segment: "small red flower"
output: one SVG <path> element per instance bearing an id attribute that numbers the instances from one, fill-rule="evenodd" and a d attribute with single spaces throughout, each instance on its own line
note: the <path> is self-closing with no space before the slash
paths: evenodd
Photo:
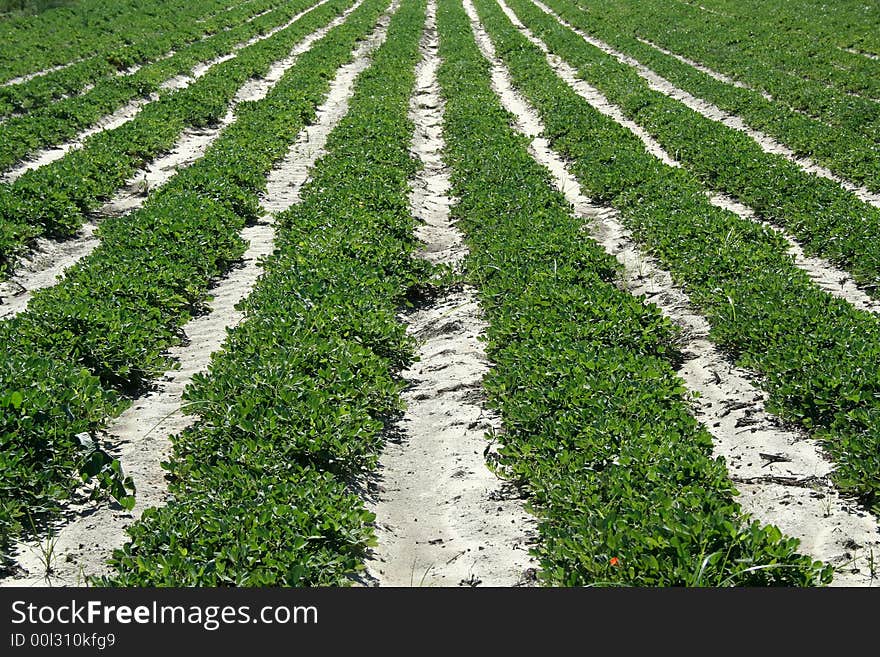
<path id="1" fill-rule="evenodd" d="M 620 562 L 618 558 L 616 557 L 612 557 L 610 560 L 610 565 L 615 566 L 619 566 Z"/>

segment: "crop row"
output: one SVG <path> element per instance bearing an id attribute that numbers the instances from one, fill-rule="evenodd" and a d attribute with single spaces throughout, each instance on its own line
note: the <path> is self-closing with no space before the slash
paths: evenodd
<path id="1" fill-rule="evenodd" d="M 189 74 L 195 65 L 228 53 L 252 37 L 284 23 L 315 1 L 289 3 L 251 23 L 244 23 L 232 30 L 220 33 L 183 49 L 170 57 L 146 66 L 130 76 L 112 76 L 98 83 L 95 87 L 84 94 L 67 98 L 23 116 L 10 118 L 0 125 L 0 169 L 9 168 L 37 149 L 54 145 L 74 137 L 129 101 L 162 91 L 162 84 L 177 74 Z"/>
<path id="2" fill-rule="evenodd" d="M 272 37 L 241 50 L 235 58 L 216 66 L 187 88 L 166 94 L 157 101 L 149 104 L 132 120 L 114 129 L 96 134 L 86 140 L 82 149 L 72 151 L 53 163 L 25 173 L 13 183 L 0 186 L 0 272 L 9 268 L 16 252 L 32 236 L 41 234 L 62 237 L 70 236 L 82 225 L 85 215 L 93 211 L 144 164 L 172 147 L 186 127 L 208 125 L 222 118 L 236 93 L 247 80 L 265 74 L 273 63 L 286 57 L 295 44 L 343 10 L 352 0 L 334 0 L 318 7 Z M 293 11 L 310 7 L 314 0 L 295 0 L 289 8 Z"/>
<path id="3" fill-rule="evenodd" d="M 611 12 L 618 19 L 628 8 L 637 7 L 646 9 L 645 13 L 637 12 L 632 20 L 621 21 L 618 30 L 637 35 L 676 53 L 690 58 L 771 94 L 775 101 L 822 120 L 832 126 L 845 128 L 876 141 L 880 138 L 880 103 L 870 99 L 849 95 L 845 91 L 827 87 L 823 82 L 790 75 L 786 71 L 773 68 L 773 48 L 760 46 L 760 39 L 753 49 L 749 46 L 755 26 L 753 21 L 740 20 L 725 24 L 716 17 L 701 17 L 687 14 L 686 9 L 676 15 L 674 22 L 669 22 L 663 13 L 673 11 L 669 4 L 655 1 L 633 5 L 629 2 L 622 9 L 620 2 Z M 591 18 L 604 15 L 611 4 L 592 0 L 575 0 L 581 12 L 587 12 Z M 800 67 L 809 67 L 813 62 L 807 58 Z M 777 48 L 787 52 L 789 45 L 785 42 Z M 663 25 L 675 25 L 671 30 Z M 658 14 L 665 17 L 658 21 Z"/>
<path id="4" fill-rule="evenodd" d="M 833 181 L 811 175 L 779 155 L 767 153 L 748 135 L 705 117 L 681 103 L 651 88 L 633 69 L 588 43 L 527 0 L 510 0 L 509 5 L 549 48 L 575 68 L 583 79 L 597 88 L 628 117 L 640 125 L 706 186 L 729 194 L 753 208 L 759 217 L 786 228 L 802 243 L 806 251 L 823 256 L 850 272 L 871 293 L 877 294 L 880 284 L 880 245 L 874 237 L 880 232 L 880 209 L 867 204 Z"/>
<path id="5" fill-rule="evenodd" d="M 374 465 L 383 441 L 384 422 L 400 410 L 401 381 L 394 374 L 413 358 L 413 345 L 395 314 L 428 277 L 428 265 L 415 258 L 414 222 L 408 207 L 408 181 L 416 167 L 408 149 L 413 127 L 406 115 L 425 13 L 424 0 L 404 0 L 371 66 L 358 77 L 348 113 L 327 139 L 328 154 L 319 160 L 301 194 L 303 201 L 277 216 L 276 252 L 265 263 L 264 275 L 244 305 L 247 319 L 230 332 L 224 348 L 213 356 L 209 373 L 197 378 L 185 394 L 199 420 L 175 440 L 170 466 L 173 499 L 167 506 L 149 511 L 129 530 L 133 540 L 113 556 L 117 574 L 102 582 L 117 585 L 228 585 L 267 586 L 340 585 L 362 568 L 363 553 L 372 540 L 372 515 L 349 489 L 349 482 Z"/>
<path id="6" fill-rule="evenodd" d="M 572 161 L 572 171 L 589 197 L 618 209 L 624 222 L 638 239 L 689 293 L 692 300 L 713 326 L 711 337 L 745 367 L 761 373 L 759 384 L 769 392 L 768 409 L 800 423 L 821 438 L 838 467 L 834 475 L 838 487 L 880 510 L 880 325 L 877 318 L 819 290 L 792 262 L 783 239 L 770 230 L 710 204 L 699 182 L 688 171 L 666 165 L 646 152 L 640 139 L 591 107 L 552 72 L 542 53 L 516 30 L 493 1 L 476 0 L 495 43 L 519 87 L 540 112 L 553 148 Z"/>
<path id="7" fill-rule="evenodd" d="M 175 12 L 190 12 L 186 5 L 198 4 L 199 14 L 210 22 L 213 16 L 219 17 L 224 9 L 234 4 L 228 0 L 209 0 L 197 3 L 188 3 L 177 0 L 84 0 L 68 6 L 52 8 L 37 15 L 7 18 L 0 22 L 0 80 L 5 81 L 15 77 L 122 49 L 124 45 L 133 43 L 152 33 L 158 36 L 163 31 L 176 28 Z"/>
<path id="8" fill-rule="evenodd" d="M 223 12 L 214 20 L 198 24 L 194 19 L 204 12 L 204 6 L 199 3 L 185 3 L 183 7 L 167 7 L 168 11 L 173 11 L 173 23 L 160 33 L 148 31 L 131 43 L 107 53 L 97 55 L 22 83 L 0 87 L 0 118 L 13 113 L 29 112 L 52 103 L 67 95 L 76 95 L 88 85 L 92 85 L 134 66 L 142 66 L 200 40 L 222 36 L 224 32 L 244 22 L 249 18 L 279 4 L 281 0 L 266 0 L 260 3 L 244 5 L 234 11 Z"/>
<path id="9" fill-rule="evenodd" d="M 91 475 L 99 464 L 98 480 L 123 502 L 129 502 L 113 464 L 101 449 L 100 429 L 127 405 L 126 394 L 143 390 L 150 381 L 173 365 L 164 354 L 167 348 L 182 341 L 181 326 L 202 309 L 211 281 L 224 274 L 245 249 L 238 231 L 261 215 L 258 196 L 265 186 L 267 171 L 284 156 L 302 126 L 313 117 L 333 72 L 349 57 L 355 40 L 363 36 L 381 12 L 383 0 L 368 0 L 301 57 L 263 100 L 239 106 L 238 119 L 226 129 L 200 160 L 175 176 L 136 212 L 105 221 L 100 227 L 101 245 L 90 255 L 68 271 L 61 283 L 34 294 L 28 310 L 0 324 L 0 341 L 4 346 L 0 367 L 0 540 L 4 552 L 11 538 L 36 517 L 54 509 L 76 489 L 78 474 Z M 76 434 L 90 433 L 93 444 L 83 450 Z M 327 5 L 327 14 L 340 10 L 344 2 Z"/>
<path id="10" fill-rule="evenodd" d="M 513 118 L 503 109 L 490 86 L 488 64 L 477 49 L 465 14 L 456 0 L 441 0 L 439 18 L 443 64 L 438 72 L 446 103 L 445 134 L 454 195 L 460 199 L 453 211 L 469 243 L 468 273 L 478 288 L 489 323 L 487 352 L 494 366 L 484 382 L 492 405 L 500 410 L 504 426 L 501 454 L 503 469 L 526 489 L 540 522 L 541 543 L 538 548 L 545 583 L 563 585 L 811 584 L 820 578 L 820 566 L 796 553 L 796 541 L 743 517 L 722 460 L 713 459 L 711 437 L 689 414 L 683 385 L 673 372 L 675 329 L 657 310 L 617 287 L 617 263 L 583 233 L 583 219 L 572 214 L 565 197 L 551 186 L 549 175 L 527 152 L 528 141 L 510 128 Z"/>
<path id="11" fill-rule="evenodd" d="M 568 0 L 544 0 L 554 11 L 574 26 L 591 32 L 624 53 L 636 59 L 680 88 L 699 98 L 705 99 L 723 110 L 739 117 L 749 126 L 775 138 L 799 155 L 809 157 L 841 177 L 866 187 L 875 192 L 880 192 L 880 151 L 874 141 L 849 128 L 833 127 L 765 97 L 758 91 L 725 83 L 642 42 L 633 36 L 610 6 L 604 6 L 601 14 L 586 14 Z"/>

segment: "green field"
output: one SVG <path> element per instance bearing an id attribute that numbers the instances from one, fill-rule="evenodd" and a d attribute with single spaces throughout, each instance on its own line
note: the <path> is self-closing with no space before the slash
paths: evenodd
<path id="1" fill-rule="evenodd" d="M 112 2 L 0 3 L 0 382 L 0 580 L 100 586 L 336 586 L 393 583 L 391 556 L 401 549 L 430 582 L 456 584 L 671 587 L 877 585 L 880 540 L 880 7 L 861 2 L 686 0 L 201 0 L 116 0 Z M 505 492 L 505 506 L 461 463 L 417 454 L 420 439 L 458 454 L 473 451 Z M 521 510 L 528 546 L 475 526 L 510 507 Z M 443 303 L 462 293 L 478 330 L 468 332 L 442 312 Z M 460 382 L 456 367 L 473 355 L 486 365 L 475 388 Z M 448 555 L 482 550 L 466 580 Z M 477 504 L 446 496 L 452 471 Z M 405 512 L 422 518 L 421 539 L 402 530 Z M 424 491 L 389 485 L 418 472 Z M 413 421 L 425 407 L 438 424 Z M 420 366 L 439 353 L 443 365 Z"/>

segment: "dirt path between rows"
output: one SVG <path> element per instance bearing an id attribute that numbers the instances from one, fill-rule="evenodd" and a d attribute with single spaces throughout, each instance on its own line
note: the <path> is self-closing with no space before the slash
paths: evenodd
<path id="1" fill-rule="evenodd" d="M 875 517 L 839 495 L 829 478 L 833 466 L 818 443 L 803 432 L 790 429 L 764 409 L 766 395 L 755 386 L 749 373 L 730 364 L 708 339 L 709 323 L 694 311 L 686 294 L 672 282 L 670 274 L 641 252 L 613 209 L 596 205 L 581 194 L 580 187 L 562 159 L 549 147 L 538 112 L 514 90 L 509 72 L 497 56 L 487 33 L 481 26 L 471 0 L 463 0 L 480 48 L 492 67 L 492 85 L 506 109 L 517 117 L 517 129 L 532 140 L 530 149 L 535 159 L 551 172 L 555 184 L 585 221 L 591 237 L 620 262 L 624 270 L 622 285 L 634 295 L 643 296 L 683 330 L 681 349 L 686 359 L 678 372 L 689 390 L 700 394 L 693 402 L 693 412 L 714 438 L 714 455 L 724 457 L 743 510 L 761 522 L 775 524 L 786 534 L 801 540 L 800 552 L 835 565 L 835 586 L 874 586 L 880 584 L 871 566 L 872 558 L 880 553 L 880 528 Z"/>
<path id="2" fill-rule="evenodd" d="M 85 60 L 83 58 L 79 58 L 70 62 L 46 68 L 35 72 L 12 78 L 0 84 L 0 86 L 13 86 L 25 83 L 33 79 L 47 75 L 54 72 L 62 70 Z"/>
<path id="3" fill-rule="evenodd" d="M 774 100 L 772 95 L 763 90 L 759 90 L 729 76 L 718 72 L 696 61 L 683 56 L 666 49 L 651 41 L 636 36 L 635 39 L 641 43 L 650 47 L 658 51 L 711 77 L 716 80 L 735 87 L 761 94 L 764 99 L 771 102 Z"/>
<path id="4" fill-rule="evenodd" d="M 765 100 L 773 101 L 773 97 L 765 91 L 751 87 L 744 82 L 736 80 L 729 76 L 714 70 L 697 61 L 678 54 L 658 45 L 652 41 L 638 37 L 634 37 L 636 41 L 677 60 L 684 64 L 696 69 L 714 79 L 737 88 L 761 94 Z"/>
<path id="5" fill-rule="evenodd" d="M 167 485 L 161 464 L 170 454 L 172 436 L 178 434 L 195 421 L 195 417 L 182 414 L 182 394 L 196 373 L 206 371 L 212 354 L 222 346 L 229 329 L 243 320 L 243 313 L 234 307 L 251 292 L 261 272 L 261 259 L 274 249 L 274 214 L 285 210 L 299 200 L 299 191 L 315 161 L 323 155 L 327 137 L 347 111 L 357 75 L 371 64 L 370 54 L 384 42 L 391 15 L 400 4 L 396 0 L 379 21 L 374 32 L 355 49 L 352 61 L 339 69 L 324 102 L 319 106 L 315 123 L 303 129 L 283 161 L 270 173 L 262 203 L 267 216 L 241 233 L 250 244 L 240 266 L 214 287 L 208 313 L 192 320 L 184 327 L 187 343 L 170 350 L 170 355 L 180 363 L 180 368 L 170 372 L 159 382 L 158 389 L 140 398 L 107 429 L 115 456 L 120 459 L 125 474 L 133 477 L 137 490 L 135 509 L 129 513 L 115 505 L 88 503 L 70 506 L 65 517 L 56 523 L 52 536 L 15 545 L 17 574 L 0 581 L 1 586 L 75 586 L 84 584 L 86 576 L 106 574 L 113 549 L 121 547 L 127 539 L 125 529 L 138 519 L 147 507 L 164 505 L 167 497 Z M 49 577 L 41 560 L 42 550 L 50 541 L 54 541 L 54 566 Z M 326 28 L 325 32 L 344 21 L 356 5 Z"/>
<path id="6" fill-rule="evenodd" d="M 527 552 L 536 534 L 534 518 L 524 511 L 516 491 L 488 469 L 484 455 L 490 445 L 484 434 L 501 429 L 499 416 L 485 408 L 481 381 L 490 366 L 479 338 L 486 328 L 475 289 L 466 285 L 403 317 L 409 332 L 420 340 L 419 360 L 401 375 L 409 384 L 403 395 L 408 410 L 390 433 L 373 486 L 378 492 L 367 506 L 375 513 L 378 544 L 368 560 L 367 583 L 384 586 L 515 586 L 535 581 L 535 562 Z M 409 111 L 416 130 L 411 148 L 423 167 L 412 184 L 410 200 L 413 215 L 423 222 L 416 234 L 423 243 L 420 256 L 433 262 L 459 266 L 467 253 L 462 234 L 452 223 L 449 172 L 442 160 L 442 129 L 444 105 L 437 80 L 439 63 L 435 0 L 430 1 L 421 46 L 422 58 L 416 70 L 416 88 Z"/>
<path id="7" fill-rule="evenodd" d="M 880 55 L 875 54 L 850 48 L 839 48 L 842 50 L 851 54 L 858 55 L 874 61 L 880 61 Z"/>
<path id="8" fill-rule="evenodd" d="M 748 126 L 744 120 L 728 113 L 708 101 L 698 98 L 676 86 L 635 59 L 618 51 L 599 39 L 571 25 L 549 7 L 539 0 L 531 0 L 536 6 L 582 38 L 586 42 L 634 69 L 638 75 L 648 82 L 650 88 L 674 99 L 706 118 L 721 123 L 727 127 L 744 133 L 754 140 L 764 152 L 781 156 L 807 173 L 834 181 L 862 201 L 880 209 L 880 194 L 873 192 L 862 186 L 849 182 L 808 158 L 797 155 L 793 150 L 765 134 Z"/>
<path id="9" fill-rule="evenodd" d="M 806 255 L 800 243 L 790 234 L 782 228 L 758 218 L 753 210 L 725 194 L 707 191 L 706 196 L 712 204 L 736 214 L 741 218 L 762 225 L 783 237 L 788 245 L 788 251 L 797 267 L 803 270 L 817 286 L 830 294 L 847 302 L 861 310 L 876 313 L 880 312 L 880 300 L 873 298 L 859 286 L 850 274 L 823 258 Z M 669 166 L 681 168 L 682 164 L 670 155 L 653 137 L 637 124 L 626 117 L 621 109 L 609 101 L 601 92 L 579 77 L 578 71 L 549 50 L 548 46 L 520 21 L 518 17 L 503 0 L 497 0 L 501 9 L 523 36 L 544 52 L 548 63 L 557 75 L 596 110 L 629 130 L 643 142 L 647 151 Z"/>
<path id="10" fill-rule="evenodd" d="M 133 175 L 111 200 L 98 209 L 74 238 L 61 241 L 38 237 L 32 250 L 20 262 L 13 274 L 5 281 L 0 281 L 0 320 L 9 318 L 25 310 L 34 292 L 55 284 L 63 272 L 94 251 L 100 242 L 95 233 L 102 218 L 134 211 L 143 206 L 149 193 L 162 186 L 182 168 L 188 167 L 204 155 L 225 128 L 234 122 L 236 109 L 241 102 L 262 100 L 301 55 L 331 29 L 346 19 L 364 0 L 359 0 L 329 24 L 315 31 L 294 47 L 286 58 L 275 63 L 264 77 L 247 81 L 236 94 L 226 114 L 218 123 L 207 128 L 187 128 L 169 153 L 157 159 Z"/>

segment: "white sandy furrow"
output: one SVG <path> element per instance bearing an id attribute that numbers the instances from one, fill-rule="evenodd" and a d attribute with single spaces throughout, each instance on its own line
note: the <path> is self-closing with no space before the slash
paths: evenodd
<path id="1" fill-rule="evenodd" d="M 368 508 L 375 514 L 378 543 L 369 558 L 366 580 L 381 586 L 514 586 L 534 581 L 533 561 L 527 549 L 535 533 L 535 520 L 525 512 L 513 489 L 489 470 L 483 454 L 489 445 L 484 434 L 500 428 L 500 417 L 485 408 L 481 380 L 490 367 L 480 337 L 486 327 L 475 290 L 468 285 L 403 316 L 408 332 L 421 341 L 417 362 L 401 374 L 408 386 L 403 395 L 408 409 L 393 431 L 380 458 L 380 470 Z M 436 76 L 439 63 L 435 0 L 430 0 L 421 47 L 422 58 L 416 70 L 416 86 L 408 112 L 415 128 L 411 150 L 423 166 L 411 184 L 410 205 L 413 215 L 422 222 L 416 233 L 423 244 L 420 256 L 434 263 L 458 265 L 467 254 L 462 235 L 452 222 L 449 173 L 443 161 L 442 127 L 444 106 Z"/>
<path id="2" fill-rule="evenodd" d="M 763 225 L 782 236 L 788 245 L 788 251 L 794 260 L 795 265 L 804 271 L 816 285 L 828 293 L 849 303 L 858 309 L 873 312 L 880 312 L 880 301 L 873 298 L 860 288 L 849 273 L 835 266 L 827 259 L 806 255 L 798 241 L 785 230 L 758 218 L 753 210 L 722 193 L 706 192 L 707 198 L 715 205 L 732 212 L 744 219 Z M 642 140 L 647 151 L 669 166 L 682 167 L 681 163 L 676 160 L 652 137 L 638 125 L 626 118 L 621 109 L 612 103 L 599 91 L 578 77 L 578 72 L 563 60 L 550 52 L 546 44 L 531 32 L 503 0 L 497 0 L 501 9 L 519 31 L 533 44 L 542 50 L 551 68 L 580 96 L 599 112 L 627 128 Z"/>
<path id="3" fill-rule="evenodd" d="M 127 103 L 109 115 L 102 118 L 93 126 L 81 132 L 70 141 L 44 149 L 30 155 L 27 160 L 3 174 L 2 181 L 7 183 L 15 181 L 25 173 L 57 161 L 70 152 L 82 148 L 89 137 L 99 133 L 117 128 L 131 121 L 150 103 L 157 101 L 160 97 L 159 93 L 152 93 L 147 97 L 135 99 Z M 175 91 L 187 88 L 216 66 L 234 58 L 239 51 L 266 39 L 287 28 L 307 14 L 330 0 L 321 0 L 314 5 L 296 15 L 286 23 L 237 45 L 228 53 L 197 65 L 187 74 L 177 75 L 160 84 L 160 91 Z"/>
<path id="4" fill-rule="evenodd" d="M 748 126 L 744 120 L 728 113 L 708 101 L 698 98 L 676 86 L 635 59 L 616 50 L 604 42 L 570 24 L 540 0 L 531 0 L 536 6 L 582 38 L 586 42 L 634 69 L 638 75 L 648 82 L 649 87 L 680 102 L 690 109 L 703 116 L 747 135 L 755 141 L 764 152 L 781 156 L 807 173 L 826 179 L 832 180 L 864 202 L 880 209 L 880 194 L 874 192 L 846 180 L 808 158 L 797 155 L 793 150 L 765 134 Z"/>
<path id="5" fill-rule="evenodd" d="M 850 48 L 841 48 L 839 49 L 851 54 L 858 55 L 864 57 L 873 61 L 880 61 L 880 55 L 875 54 Z"/>
<path id="6" fill-rule="evenodd" d="M 765 90 L 758 89 L 710 68 L 703 64 L 669 50 L 649 40 L 635 36 L 636 40 L 703 73 L 716 80 L 732 86 L 760 94 L 766 101 L 774 102 L 774 97 Z M 833 130 L 833 126 L 801 109 L 789 108 L 793 112 L 821 122 Z M 782 71 L 785 75 L 801 80 L 806 80 L 814 83 L 818 81 L 790 71 Z M 842 91 L 849 96 L 877 102 L 877 100 L 854 92 Z M 829 83 L 818 82 L 826 88 L 836 91 L 841 91 Z"/>
<path id="7" fill-rule="evenodd" d="M 744 83 L 712 69 L 696 61 L 675 53 L 660 46 L 653 42 L 639 37 L 635 37 L 638 41 L 703 73 L 711 77 L 716 80 L 735 87 L 740 88 L 759 93 L 768 101 L 773 101 L 773 96 L 765 91 L 756 89 Z"/>
<path id="8" fill-rule="evenodd" d="M 146 105 L 159 99 L 159 95 L 154 93 L 147 97 L 130 101 L 112 113 L 99 119 L 97 123 L 91 127 L 84 130 L 71 140 L 57 145 L 46 148 L 31 154 L 17 166 L 3 173 L 0 179 L 4 184 L 13 182 L 29 171 L 45 166 L 60 159 L 73 150 L 81 149 L 88 138 L 101 132 L 119 127 L 135 118 Z M 178 76 L 175 80 L 185 80 L 184 76 Z"/>
<path id="9" fill-rule="evenodd" d="M 873 313 L 880 313 L 880 300 L 873 298 L 860 287 L 849 273 L 837 267 L 827 259 L 807 255 L 798 241 L 783 229 L 757 217 L 753 209 L 721 193 L 707 193 L 708 198 L 712 204 L 736 214 L 742 218 L 758 223 L 775 232 L 785 239 L 788 247 L 787 251 L 794 261 L 795 266 L 803 270 L 818 287 L 832 295 L 849 303 L 857 309 Z"/>
<path id="10" fill-rule="evenodd" d="M 167 484 L 161 464 L 170 454 L 171 438 L 193 424 L 194 416 L 184 414 L 182 394 L 196 373 L 206 371 L 212 354 L 221 347 L 229 330 L 245 317 L 235 306 L 251 292 L 262 271 L 262 260 L 274 250 L 274 213 L 285 210 L 298 200 L 298 194 L 309 170 L 323 153 L 327 136 L 346 113 L 357 75 L 369 66 L 371 53 L 384 42 L 391 15 L 400 4 L 395 0 L 370 36 L 355 48 L 352 61 L 340 68 L 322 105 L 318 108 L 316 122 L 302 130 L 285 158 L 269 175 L 266 192 L 260 200 L 267 216 L 241 233 L 249 243 L 241 267 L 234 270 L 211 290 L 213 298 L 207 314 L 197 317 L 184 326 L 186 343 L 168 351 L 181 367 L 169 372 L 154 391 L 138 399 L 106 430 L 126 475 L 132 476 L 137 490 L 135 508 L 130 513 L 105 503 L 89 503 L 70 507 L 66 518 L 56 523 L 54 533 L 56 564 L 48 579 L 40 559 L 40 548 L 47 540 L 18 543 L 16 561 L 20 574 L 0 582 L 4 586 L 67 586 L 81 584 L 86 576 L 106 574 L 113 549 L 121 547 L 126 540 L 125 529 L 138 519 L 146 508 L 163 505 L 167 499 Z M 338 25 L 345 17 L 340 17 L 333 22 Z"/>
<path id="11" fill-rule="evenodd" d="M 250 17 L 243 22 L 245 23 L 250 23 L 265 15 L 277 10 L 277 7 L 273 7 L 262 11 Z M 236 26 L 228 26 L 224 28 L 224 31 L 228 31 L 234 28 Z"/>
<path id="12" fill-rule="evenodd" d="M 393 0 L 392 4 L 380 20 L 376 29 L 356 50 L 352 61 L 339 69 L 335 76 L 326 99 L 318 108 L 316 121 L 302 130 L 281 166 L 270 177 L 262 204 L 267 213 L 283 212 L 300 201 L 300 192 L 317 160 L 324 155 L 328 136 L 348 112 L 349 102 L 354 94 L 356 78 L 372 64 L 371 54 L 385 42 L 390 17 L 399 8 L 401 0 Z M 365 0 L 360 0 L 333 23 L 339 24 Z"/>
<path id="13" fill-rule="evenodd" d="M 585 197 L 561 157 L 549 148 L 538 112 L 514 90 L 509 72 L 495 54 L 495 50 L 470 0 L 464 0 L 481 51 L 492 64 L 492 85 L 507 110 L 517 117 L 517 129 L 532 139 L 530 150 L 537 161 L 550 170 L 556 186 L 572 204 L 577 215 L 584 218 L 591 237 L 623 265 L 623 285 L 628 291 L 654 304 L 682 330 L 681 349 L 687 360 L 678 371 L 689 390 L 700 395 L 693 399 L 693 412 L 714 438 L 714 456 L 724 456 L 743 510 L 762 522 L 773 522 L 787 535 L 801 539 L 800 552 L 833 564 L 836 570 L 834 585 L 871 586 L 879 583 L 871 577 L 868 561 L 871 555 L 880 553 L 880 530 L 874 517 L 840 495 L 828 478 L 833 468 L 818 442 L 800 431 L 790 429 L 765 410 L 766 395 L 755 386 L 749 373 L 730 364 L 708 338 L 709 323 L 692 309 L 688 296 L 673 282 L 670 274 L 641 252 L 613 209 L 597 206 Z"/>
<path id="14" fill-rule="evenodd" d="M 235 121 L 235 111 L 240 102 L 261 100 L 299 57 L 331 29 L 342 22 L 363 0 L 359 1 L 330 23 L 315 31 L 296 46 L 286 58 L 275 63 L 264 77 L 250 80 L 237 92 L 225 116 L 216 124 L 208 128 L 190 128 L 185 130 L 171 151 L 135 173 L 110 201 L 97 210 L 91 220 L 85 224 L 76 237 L 62 241 L 39 238 L 30 253 L 21 262 L 8 280 L 0 282 L 0 320 L 11 317 L 25 310 L 34 292 L 55 284 L 64 271 L 92 252 L 100 242 L 95 233 L 101 216 L 120 214 L 138 209 L 145 203 L 148 193 L 163 185 L 181 169 L 190 165 L 202 156 L 225 128 Z"/>
<path id="15" fill-rule="evenodd" d="M 36 78 L 44 76 L 54 72 L 62 70 L 80 62 L 84 59 L 77 59 L 70 62 L 54 66 L 35 72 L 10 79 L 0 84 L 0 86 L 12 86 L 24 83 Z"/>

